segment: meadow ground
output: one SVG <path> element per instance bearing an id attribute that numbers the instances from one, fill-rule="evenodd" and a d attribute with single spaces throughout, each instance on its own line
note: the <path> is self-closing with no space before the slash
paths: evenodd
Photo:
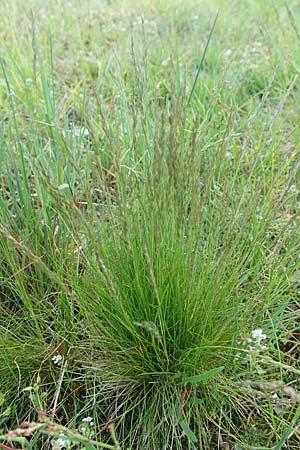
<path id="1" fill-rule="evenodd" d="M 300 284 L 299 173 L 300 6 L 297 0 L 185 0 L 122 1 L 2 0 L 0 4 L 0 107 L 0 449 L 60 450 L 65 449 L 195 450 L 300 449 L 300 331 L 299 288 Z"/>

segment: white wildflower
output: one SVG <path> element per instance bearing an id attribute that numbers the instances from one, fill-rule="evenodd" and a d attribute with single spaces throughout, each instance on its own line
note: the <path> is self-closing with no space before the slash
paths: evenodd
<path id="1" fill-rule="evenodd" d="M 90 426 L 94 425 L 93 418 L 89 416 L 87 417 L 82 419 L 82 422 L 85 423 L 89 424 Z"/>
<path id="2" fill-rule="evenodd" d="M 263 333 L 262 329 L 258 328 L 260 329 L 256 329 L 252 331 L 252 338 L 256 340 L 257 342 L 266 339 L 267 336 Z"/>
<path id="3" fill-rule="evenodd" d="M 69 440 L 64 438 L 64 434 L 62 433 L 59 435 L 63 436 L 56 439 L 53 439 L 51 443 L 52 445 L 52 449 L 54 450 L 69 449 L 70 447 L 70 442 Z"/>
<path id="4" fill-rule="evenodd" d="M 262 329 L 258 328 L 258 329 L 253 330 L 251 334 L 251 337 L 246 340 L 249 344 L 248 349 L 250 353 L 250 359 L 252 359 L 251 353 L 252 354 L 256 354 L 261 352 L 267 350 L 267 346 L 262 344 L 263 339 L 264 340 L 268 338 L 267 337 L 265 333 L 264 334 Z"/>
<path id="5" fill-rule="evenodd" d="M 59 354 L 55 355 L 52 358 L 53 363 L 56 365 L 60 365 L 63 360 L 63 356 Z"/>

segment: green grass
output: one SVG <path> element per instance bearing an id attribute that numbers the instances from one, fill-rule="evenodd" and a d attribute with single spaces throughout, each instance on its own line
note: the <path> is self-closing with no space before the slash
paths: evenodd
<path id="1" fill-rule="evenodd" d="M 297 24 L 300 13 L 297 2 L 261 1 L 113 2 L 29 2 L 26 7 L 17 0 L 0 4 L 1 19 L 0 146 L 0 448 L 49 449 L 69 448 L 91 450 L 97 448 L 165 450 L 299 449 L 299 279 L 300 254 L 299 231 L 299 38 Z M 82 421 L 92 417 L 92 424 Z"/>

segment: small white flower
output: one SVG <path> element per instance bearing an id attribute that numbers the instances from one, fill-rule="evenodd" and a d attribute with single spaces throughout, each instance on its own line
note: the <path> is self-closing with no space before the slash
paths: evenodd
<path id="1" fill-rule="evenodd" d="M 33 82 L 31 78 L 26 78 L 25 82 L 26 86 L 31 86 Z"/>
<path id="2" fill-rule="evenodd" d="M 84 423 L 88 423 L 90 426 L 94 425 L 93 418 L 89 416 L 87 417 L 82 419 L 83 424 Z"/>
<path id="3" fill-rule="evenodd" d="M 55 355 L 52 358 L 53 363 L 56 365 L 60 365 L 63 360 L 63 356 L 59 354 Z"/>
<path id="4" fill-rule="evenodd" d="M 257 354 L 266 350 L 267 350 L 267 346 L 266 345 L 262 345 L 262 341 L 266 339 L 267 337 L 265 333 L 264 334 L 262 329 L 258 328 L 258 329 L 253 330 L 250 337 L 245 340 L 249 343 L 248 348 L 249 352 L 249 358 L 251 362 L 253 356 Z"/>
<path id="5" fill-rule="evenodd" d="M 225 56 L 230 56 L 232 54 L 232 50 L 231 49 L 227 49 L 225 53 Z"/>
<path id="6" fill-rule="evenodd" d="M 68 442 L 67 440 L 62 438 L 58 438 L 56 441 L 56 443 L 57 445 L 62 447 L 66 445 Z"/>
<path id="7" fill-rule="evenodd" d="M 258 328 L 260 329 L 256 329 L 252 331 L 252 338 L 256 340 L 256 341 L 260 341 L 266 339 L 267 336 L 263 333 L 262 329 Z"/>
<path id="8" fill-rule="evenodd" d="M 55 450 L 60 450 L 64 448 L 69 449 L 70 447 L 70 441 L 66 439 L 64 439 L 64 434 L 62 433 L 60 434 L 62 437 L 52 440 L 52 449 Z"/>

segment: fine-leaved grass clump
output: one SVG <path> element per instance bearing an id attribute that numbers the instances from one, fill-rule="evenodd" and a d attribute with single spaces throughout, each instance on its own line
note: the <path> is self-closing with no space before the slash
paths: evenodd
<path id="1" fill-rule="evenodd" d="M 209 55 L 216 23 L 209 29 L 197 61 L 189 65 L 178 48 L 171 49 L 156 72 L 154 23 L 132 21 L 143 44 L 128 43 L 129 65 L 121 58 L 95 63 L 91 49 L 81 55 L 86 80 L 81 80 L 73 91 L 68 72 L 63 80 L 51 34 L 47 50 L 38 43 L 34 18 L 31 14 L 32 67 L 17 70 L 8 55 L 3 60 L 1 90 L 5 114 L 1 124 L 0 143 L 1 190 L 0 207 L 0 415 L 1 439 L 33 449 L 70 448 L 174 449 L 283 448 L 288 439 L 290 448 L 298 449 L 300 439 L 297 424 L 300 412 L 298 387 L 299 285 L 298 199 L 299 157 L 295 120 L 282 118 L 292 101 L 299 84 L 294 68 L 268 65 L 268 59 L 240 70 L 241 61 L 231 60 L 219 73 L 215 69 L 233 54 L 214 47 Z M 195 27 L 194 22 L 181 11 L 180 19 L 174 16 L 169 30 L 176 36 Z M 243 50 L 244 58 L 276 57 L 260 42 Z M 168 39 L 158 25 L 158 34 L 167 47 Z M 123 18 L 113 16 L 113 25 Z"/>

